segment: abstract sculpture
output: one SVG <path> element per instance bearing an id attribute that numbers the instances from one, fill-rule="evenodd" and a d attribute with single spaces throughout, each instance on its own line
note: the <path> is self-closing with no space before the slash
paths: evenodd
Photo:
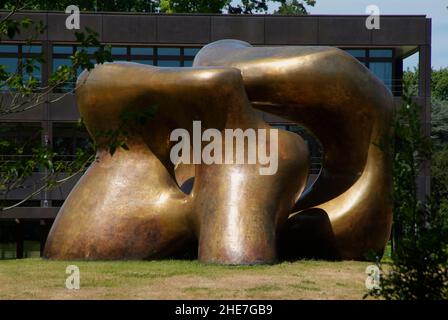
<path id="1" fill-rule="evenodd" d="M 365 259 L 368 253 L 381 254 L 389 237 L 391 225 L 391 170 L 388 155 L 381 147 L 382 140 L 387 138 L 393 102 L 389 90 L 367 69 L 355 59 L 339 49 L 328 47 L 253 47 L 247 43 L 235 40 L 221 40 L 203 47 L 196 57 L 192 68 L 161 68 L 130 63 L 115 63 L 98 66 L 80 76 L 77 96 L 80 113 L 98 147 L 97 158 L 72 191 L 60 211 L 47 240 L 44 256 L 53 259 L 155 259 L 178 253 L 197 240 L 199 261 L 229 264 L 273 263 L 280 258 L 297 258 L 305 256 L 342 259 Z M 170 152 L 173 146 L 170 136 L 174 129 L 182 128 L 193 134 L 193 121 L 201 121 L 203 129 L 214 128 L 222 132 L 228 129 L 258 129 L 273 130 L 254 108 L 278 115 L 307 127 L 322 143 L 325 155 L 321 172 L 314 184 L 303 194 L 308 175 L 308 150 L 305 142 L 296 134 L 278 129 L 278 169 L 274 175 L 260 175 L 259 170 L 264 164 L 193 164 L 171 163 Z M 107 140 L 94 132 L 107 132 L 121 129 L 129 150 L 119 149 L 112 156 L 108 151 Z M 131 121 L 124 124 L 119 120 L 123 112 L 138 112 L 150 106 L 157 106 L 156 114 L 139 125 Z M 180 190 L 195 179 L 190 194 Z M 273 138 L 268 133 L 267 146 Z M 249 147 L 245 144 L 244 151 L 249 154 Z"/>

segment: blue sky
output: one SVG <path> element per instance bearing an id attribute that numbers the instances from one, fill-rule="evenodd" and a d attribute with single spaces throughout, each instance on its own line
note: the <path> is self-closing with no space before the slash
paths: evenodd
<path id="1" fill-rule="evenodd" d="M 437 69 L 441 67 L 448 67 L 448 0 L 316 0 L 316 5 L 308 8 L 311 14 L 366 14 L 366 8 L 369 4 L 378 6 L 380 10 L 380 14 L 423 14 L 432 19 L 432 66 Z M 419 58 L 415 55 L 405 60 L 404 68 L 416 66 Z"/>

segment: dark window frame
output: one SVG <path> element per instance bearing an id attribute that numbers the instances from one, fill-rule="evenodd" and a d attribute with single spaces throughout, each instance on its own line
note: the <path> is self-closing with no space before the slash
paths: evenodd
<path id="1" fill-rule="evenodd" d="M 365 50 L 365 57 L 353 57 L 361 62 L 370 70 L 370 63 L 380 62 L 390 63 L 392 67 L 392 77 L 390 87 L 391 90 L 394 95 L 401 95 L 401 84 L 402 80 L 397 77 L 396 60 L 397 59 L 396 54 L 396 48 L 384 47 L 344 47 L 340 49 L 345 50 Z M 391 50 L 391 57 L 371 57 L 370 50 Z"/>
<path id="2" fill-rule="evenodd" d="M 23 71 L 23 60 L 29 58 L 36 58 L 43 57 L 43 42 L 35 42 L 27 43 L 19 42 L 21 43 L 13 42 L 6 42 L 1 45 L 12 46 L 17 46 L 17 52 L 0 52 L 0 58 L 13 58 L 17 59 L 17 69 L 13 72 L 20 74 L 24 77 Z M 37 46 L 41 48 L 41 53 L 29 52 L 24 52 L 23 47 L 27 46 L 31 47 L 33 46 Z M 44 67 L 45 63 L 40 63 L 40 71 L 39 69 L 40 75 L 40 83 L 41 85 L 44 78 Z"/>

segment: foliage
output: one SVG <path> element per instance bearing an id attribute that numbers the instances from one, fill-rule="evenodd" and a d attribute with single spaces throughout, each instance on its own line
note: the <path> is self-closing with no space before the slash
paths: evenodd
<path id="1" fill-rule="evenodd" d="M 227 6 L 228 12 L 231 14 L 251 14 L 261 12 L 267 12 L 268 8 L 268 5 L 266 0 L 242 0 L 240 4 L 233 6 L 229 0 L 229 2 Z"/>
<path id="2" fill-rule="evenodd" d="M 160 1 L 148 0 L 79 0 L 75 2 L 71 0 L 59 0 L 55 1 L 45 0 L 26 0 L 20 1 L 22 9 L 41 10 L 59 10 L 65 11 L 66 7 L 70 5 L 77 5 L 81 11 L 100 11 L 111 12 L 115 11 L 126 12 L 154 12 L 158 7 Z M 0 6 L 8 10 L 12 9 L 18 1 L 12 0 L 0 0 Z"/>
<path id="3" fill-rule="evenodd" d="M 448 142 L 448 100 L 441 100 L 436 98 L 432 98 L 431 122 L 432 127 L 431 130 L 431 137 L 435 147 L 437 149 L 443 148 Z"/>
<path id="4" fill-rule="evenodd" d="M 424 299 L 448 299 L 448 246 L 447 207 L 441 204 L 440 198 L 433 197 L 424 204 L 418 201 L 416 184 L 417 176 L 422 166 L 429 157 L 431 152 L 431 145 L 429 139 L 422 133 L 419 107 L 412 99 L 413 92 L 406 87 L 403 97 L 404 103 L 395 116 L 394 127 L 395 143 L 393 153 L 393 184 L 395 247 L 392 256 L 391 270 L 381 276 L 381 288 L 369 291 L 367 295 L 389 299 L 411 300 Z"/>
<path id="5" fill-rule="evenodd" d="M 273 13 L 280 14 L 287 14 L 304 15 L 309 14 L 305 6 L 314 6 L 317 0 L 242 0 L 234 4 L 231 0 L 127 0 L 81 0 L 74 3 L 70 0 L 60 0 L 56 1 L 40 0 L 0 0 L 0 6 L 8 10 L 18 6 L 22 9 L 37 10 L 55 10 L 64 11 L 68 5 L 76 4 L 81 11 L 125 12 L 151 12 L 174 13 L 221 13 L 226 12 L 230 14 L 244 14 L 267 13 L 270 4 L 279 3 L 279 8 Z"/>
<path id="6" fill-rule="evenodd" d="M 68 82 L 73 82 L 80 70 L 84 69 L 91 70 L 94 66 L 87 53 L 87 47 L 97 47 L 97 51 L 92 55 L 96 63 L 103 63 L 111 60 L 110 47 L 103 45 L 97 40 L 98 34 L 87 27 L 85 32 L 76 32 L 75 36 L 78 43 L 78 51 L 70 57 L 71 64 L 62 66 L 49 76 L 48 83 L 41 83 L 33 76 L 33 72 L 39 69 L 39 64 L 45 62 L 42 54 L 36 57 L 23 59 L 16 70 L 8 73 L 4 65 L 0 65 L 0 88 L 3 92 L 0 104 L 0 116 L 25 111 L 43 104 L 58 101 L 74 90 L 58 96 L 52 100 L 48 98 L 49 93 Z M 84 169 L 94 158 L 94 146 L 76 150 L 76 157 L 70 161 L 63 159 L 49 145 L 41 145 L 40 141 L 22 141 L 18 143 L 11 139 L 1 138 L 0 143 L 0 154 L 4 155 L 6 153 L 13 156 L 2 156 L 0 163 L 0 195 L 5 197 L 11 192 L 18 189 L 24 189 L 29 190 L 29 195 L 24 199 L 13 206 L 19 205 L 42 191 L 64 182 Z M 15 19 L 16 14 L 23 5 L 22 1 L 15 1 L 9 14 L 0 20 L 0 37 L 6 37 L 13 40 L 16 35 L 25 31 L 31 34 L 25 43 L 29 44 L 46 29 L 41 22 L 35 23 L 26 18 Z M 44 177 L 36 182 L 29 182 L 30 176 L 37 171 L 44 172 Z"/>
<path id="7" fill-rule="evenodd" d="M 442 100 L 448 101 L 448 68 L 441 68 L 438 70 L 432 70 L 431 79 L 431 93 L 433 97 Z"/>
<path id="8" fill-rule="evenodd" d="M 50 146 L 42 146 L 31 141 L 26 141 L 21 144 L 16 144 L 6 139 L 0 140 L 0 154 L 15 154 L 11 157 L 5 157 L 0 163 L 0 194 L 5 196 L 12 192 L 20 189 L 29 191 L 28 196 L 11 206 L 14 207 L 21 204 L 46 189 L 50 189 L 61 184 L 85 169 L 94 159 L 94 146 L 91 144 L 84 148 L 77 148 L 75 156 L 73 160 L 68 160 L 54 152 Z M 28 180 L 35 171 L 45 171 L 46 173 L 43 178 L 36 182 Z M 24 151 L 26 147 L 31 148 L 30 155 L 25 155 Z M 5 149 L 12 149 L 13 152 L 5 152 Z M 81 122 L 78 126 L 82 127 Z M 3 210 L 10 208 L 4 207 Z"/>
<path id="9" fill-rule="evenodd" d="M 416 93 L 418 89 L 419 77 L 419 73 L 417 68 L 415 66 L 413 70 L 409 70 L 409 69 L 403 72 L 403 86 L 406 88 L 412 88 Z"/>
<path id="10" fill-rule="evenodd" d="M 441 68 L 438 70 L 432 69 L 431 76 L 431 94 L 433 98 L 446 101 L 448 100 L 448 68 Z M 403 75 L 404 83 L 409 86 L 417 88 L 418 84 L 418 80 L 419 74 L 417 68 L 414 68 L 414 70 L 408 70 L 404 71 Z"/>
<path id="11" fill-rule="evenodd" d="M 263 0 L 242 0 L 241 3 L 233 7 L 229 0 L 227 7 L 229 13 L 244 14 L 250 14 L 262 12 L 266 13 L 268 11 L 268 7 L 269 3 L 280 3 L 279 8 L 274 12 L 275 14 L 296 15 L 307 15 L 308 11 L 306 10 L 306 6 L 314 6 L 317 0 L 306 0 L 302 1 L 298 0 L 275 0 L 271 1 Z"/>
<path id="12" fill-rule="evenodd" d="M 188 0 L 160 0 L 160 11 L 166 13 L 221 13 L 224 7 L 229 4 L 230 0 L 215 0 L 211 1 L 205 0 L 198 0 L 194 1 Z"/>
<path id="13" fill-rule="evenodd" d="M 448 145 L 445 144 L 442 149 L 438 150 L 433 154 L 431 166 L 431 173 L 432 179 L 431 184 L 432 196 L 438 200 L 434 205 L 440 210 L 444 212 L 448 212 Z"/>
<path id="14" fill-rule="evenodd" d="M 315 0 L 307 0 L 303 1 L 293 0 L 288 1 L 286 0 L 283 0 L 279 1 L 281 4 L 279 8 L 275 13 L 280 14 L 285 14 L 290 15 L 288 14 L 303 15 L 307 15 L 308 13 L 306 9 L 305 5 L 314 6 L 316 2 Z"/>
<path id="15" fill-rule="evenodd" d="M 236 4 L 232 4 L 232 0 L 215 0 L 211 1 L 199 0 L 194 1 L 190 0 L 160 0 L 160 11 L 166 13 L 221 13 L 226 10 L 231 14 L 243 14 L 266 13 L 268 12 L 268 7 L 270 3 L 280 3 L 279 9 L 274 13 L 285 14 L 294 14 L 303 15 L 308 14 L 305 5 L 314 6 L 316 2 L 315 0 L 306 0 L 302 1 L 294 0 L 275 0 L 271 1 L 265 0 L 242 0 Z"/>

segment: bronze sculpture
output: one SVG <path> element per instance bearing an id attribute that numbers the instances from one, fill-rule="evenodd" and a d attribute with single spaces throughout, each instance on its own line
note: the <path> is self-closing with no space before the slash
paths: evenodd
<path id="1" fill-rule="evenodd" d="M 192 68 L 161 68 L 128 63 L 115 63 L 98 66 L 89 73 L 84 72 L 77 81 L 82 84 L 77 91 L 78 106 L 89 132 L 98 144 L 98 157 L 75 187 L 61 209 L 48 238 L 44 256 L 53 259 L 156 259 L 181 251 L 189 244 L 198 241 L 198 257 L 200 261 L 230 264 L 273 263 L 280 257 L 293 258 L 305 256 L 346 259 L 364 259 L 367 252 L 382 253 L 391 229 L 390 180 L 390 159 L 378 144 L 387 136 L 392 108 L 392 97 L 387 88 L 358 61 L 339 49 L 327 47 L 252 47 L 247 43 L 235 40 L 221 40 L 205 46 L 197 55 Z M 227 129 L 256 129 L 273 130 L 261 118 L 254 108 L 279 115 L 307 127 L 322 143 L 325 153 L 323 168 L 316 182 L 302 195 L 308 175 L 308 152 L 305 142 L 295 134 L 282 130 L 278 133 L 278 171 L 272 175 L 260 175 L 258 171 L 263 164 L 173 164 L 170 160 L 170 133 L 178 127 L 192 133 L 194 120 L 201 120 L 205 130 L 211 127 L 223 132 Z M 151 105 L 157 105 L 156 115 L 139 126 L 129 122 L 124 126 L 126 143 L 130 150 L 118 149 L 112 157 L 107 150 L 107 140 L 94 133 L 122 128 L 120 117 L 124 111 L 140 111 Z M 195 179 L 190 193 L 181 192 L 182 185 Z"/>

